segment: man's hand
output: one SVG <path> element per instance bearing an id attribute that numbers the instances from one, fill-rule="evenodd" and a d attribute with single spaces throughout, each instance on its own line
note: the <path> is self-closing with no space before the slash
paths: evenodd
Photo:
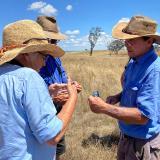
<path id="1" fill-rule="evenodd" d="M 119 94 L 107 97 L 106 99 L 106 103 L 108 103 L 114 105 L 119 102 L 121 97 L 121 93 L 119 93 Z"/>
<path id="2" fill-rule="evenodd" d="M 97 113 L 103 113 L 103 109 L 105 108 L 105 104 L 106 104 L 100 97 L 96 97 L 90 96 L 88 99 L 89 105 L 91 109 L 92 112 Z"/>

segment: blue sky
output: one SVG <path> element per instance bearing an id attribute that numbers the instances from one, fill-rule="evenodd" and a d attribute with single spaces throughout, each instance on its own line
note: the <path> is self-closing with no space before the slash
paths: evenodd
<path id="1" fill-rule="evenodd" d="M 26 19 L 30 19 L 35 20 L 38 15 L 48 15 L 57 17 L 58 24 L 62 33 L 64 33 L 68 36 L 68 40 L 63 41 L 59 44 L 65 51 L 72 50 L 82 50 L 89 49 L 88 35 L 91 28 L 99 26 L 104 30 L 101 37 L 97 43 L 95 49 L 106 49 L 106 44 L 109 39 L 110 41 L 111 31 L 113 26 L 121 19 L 128 19 L 135 15 L 143 15 L 151 17 L 155 20 L 160 24 L 160 13 L 159 15 L 160 7 L 160 0 L 154 0 L 151 1 L 147 0 L 133 0 L 135 1 L 127 0 L 122 1 L 118 0 L 109 0 L 111 1 L 105 0 L 46 0 L 42 1 L 30 0 L 5 0 L 0 6 L 0 42 L 2 45 L 2 37 L 3 27 L 9 23 L 19 20 Z M 160 27 L 158 27 L 158 32 L 160 32 Z"/>

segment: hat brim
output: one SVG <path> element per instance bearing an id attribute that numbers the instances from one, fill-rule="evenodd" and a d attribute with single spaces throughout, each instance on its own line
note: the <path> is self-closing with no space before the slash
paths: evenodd
<path id="1" fill-rule="evenodd" d="M 58 33 L 46 31 L 43 32 L 46 34 L 47 38 L 58 40 L 63 40 L 67 39 L 67 36 L 59 32 Z"/>
<path id="2" fill-rule="evenodd" d="M 119 22 L 118 24 L 113 27 L 112 32 L 112 37 L 118 39 L 126 40 L 128 39 L 132 39 L 145 36 L 149 37 L 153 37 L 155 39 L 154 43 L 160 44 L 160 35 L 156 34 L 150 34 L 136 35 L 130 34 L 123 32 L 123 28 L 124 30 L 128 24 L 128 22 Z"/>
<path id="3" fill-rule="evenodd" d="M 16 57 L 21 54 L 28 53 L 40 52 L 44 52 L 44 54 L 50 55 L 54 57 L 60 57 L 64 55 L 65 54 L 64 50 L 63 50 L 59 47 L 53 44 L 36 44 L 32 45 L 29 45 L 24 47 L 12 49 L 13 50 L 9 50 L 5 52 L 4 53 L 0 58 L 0 65 L 4 64 L 5 63 L 10 61 Z"/>

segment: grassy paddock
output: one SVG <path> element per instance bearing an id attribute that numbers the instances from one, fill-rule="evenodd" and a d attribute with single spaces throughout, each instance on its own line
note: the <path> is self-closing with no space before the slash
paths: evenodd
<path id="1" fill-rule="evenodd" d="M 92 57 L 86 53 L 80 52 L 82 53 L 68 53 L 62 57 L 63 63 L 68 73 L 73 79 L 78 81 L 83 87 L 83 91 L 79 95 L 78 104 L 71 123 L 68 130 L 66 134 L 67 151 L 64 156 L 64 160 L 104 160 L 108 159 L 111 160 L 115 160 L 116 158 L 117 144 L 119 136 L 119 133 L 116 120 L 112 118 L 105 115 L 95 114 L 91 112 L 87 102 L 87 97 L 91 94 L 93 90 L 97 90 L 100 92 L 100 96 L 105 100 L 107 96 L 117 93 L 121 90 L 120 77 L 123 71 L 124 66 L 128 59 L 125 54 L 119 55 L 112 55 L 110 56 L 108 52 L 94 52 Z"/>

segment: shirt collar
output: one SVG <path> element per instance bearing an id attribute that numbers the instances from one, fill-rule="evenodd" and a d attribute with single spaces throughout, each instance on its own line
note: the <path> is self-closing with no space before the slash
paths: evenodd
<path id="1" fill-rule="evenodd" d="M 142 56 L 136 59 L 133 59 L 134 62 L 141 64 L 148 60 L 149 58 L 149 60 L 153 60 L 157 58 L 158 57 L 154 50 L 153 46 L 151 49 Z"/>

